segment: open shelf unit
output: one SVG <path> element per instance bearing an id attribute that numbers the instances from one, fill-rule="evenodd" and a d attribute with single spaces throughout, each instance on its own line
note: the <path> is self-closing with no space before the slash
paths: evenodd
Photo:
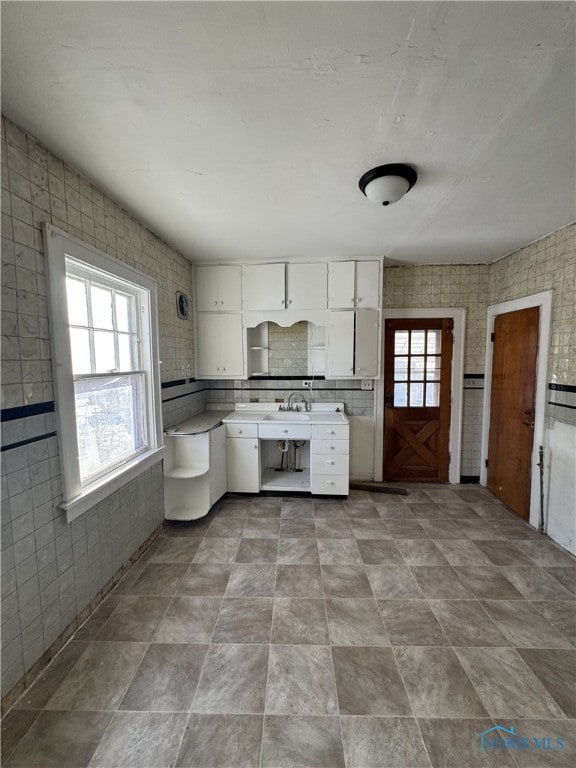
<path id="1" fill-rule="evenodd" d="M 273 468 L 265 468 L 262 474 L 261 481 L 261 490 L 268 491 L 301 491 L 305 492 L 310 490 L 310 469 L 304 469 L 300 472 L 278 471 Z"/>

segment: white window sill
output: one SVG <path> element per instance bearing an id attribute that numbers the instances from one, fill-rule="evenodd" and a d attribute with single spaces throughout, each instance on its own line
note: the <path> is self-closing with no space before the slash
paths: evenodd
<path id="1" fill-rule="evenodd" d="M 86 487 L 79 495 L 68 501 L 63 502 L 60 506 L 66 513 L 67 523 L 71 522 L 114 492 L 125 485 L 150 467 L 163 459 L 164 446 L 152 450 L 121 467 L 116 473 L 110 474 Z"/>

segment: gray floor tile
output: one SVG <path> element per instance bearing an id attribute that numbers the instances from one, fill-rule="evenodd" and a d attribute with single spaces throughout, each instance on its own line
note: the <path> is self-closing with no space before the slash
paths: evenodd
<path id="1" fill-rule="evenodd" d="M 320 563 L 325 564 L 362 564 L 362 560 L 358 546 L 356 541 L 352 539 L 326 538 L 322 539 L 318 539 L 318 544 Z"/>
<path id="2" fill-rule="evenodd" d="M 529 717 L 542 717 L 563 718 L 561 710 L 515 649 L 499 648 L 456 648 L 455 651 L 489 714 L 494 718 Z"/>
<path id="3" fill-rule="evenodd" d="M 576 567 L 545 567 L 544 570 L 561 584 L 564 588 L 568 590 L 573 597 L 576 597 Z"/>
<path id="4" fill-rule="evenodd" d="M 371 519 L 380 520 L 381 518 L 377 508 L 374 504 L 360 504 L 344 503 L 344 510 L 348 519 Z"/>
<path id="5" fill-rule="evenodd" d="M 474 541 L 461 539 L 437 539 L 435 543 L 450 565 L 491 565 L 489 558 L 478 547 Z"/>
<path id="6" fill-rule="evenodd" d="M 411 571 L 423 592 L 426 597 L 434 599 L 464 599 L 472 597 L 472 594 L 459 577 L 455 569 L 451 567 L 437 566 L 411 566 Z M 469 569 L 476 568 L 484 568 L 481 566 L 468 566 Z M 458 573 L 464 567 L 458 567 Z"/>
<path id="7" fill-rule="evenodd" d="M 372 540 L 377 539 L 389 540 L 392 538 L 387 528 L 387 524 L 380 519 L 376 520 L 366 519 L 351 519 L 350 524 L 354 536 L 357 540 L 366 539 Z"/>
<path id="8" fill-rule="evenodd" d="M 504 575 L 501 568 L 493 566 L 455 566 L 455 570 L 462 582 L 464 582 L 469 591 L 468 596 L 473 595 L 478 598 L 498 599 L 507 600 L 523 599 L 522 595 L 511 583 Z M 439 597 L 450 597 L 450 595 L 436 595 Z"/>
<path id="9" fill-rule="evenodd" d="M 216 517 L 212 522 L 206 532 L 205 536 L 212 538 L 232 538 L 236 539 L 242 537 L 245 522 L 244 519 L 232 518 L 220 518 Z"/>
<path id="10" fill-rule="evenodd" d="M 276 563 L 278 555 L 278 542 L 274 539 L 242 539 L 236 557 L 236 563 Z"/>
<path id="11" fill-rule="evenodd" d="M 501 569 L 506 578 L 521 592 L 523 596 L 529 600 L 543 600 L 547 601 L 566 600 L 572 600 L 572 596 L 569 591 L 563 588 L 561 584 L 543 569 L 539 567 L 529 566 L 508 566 Z"/>
<path id="12" fill-rule="evenodd" d="M 249 506 L 249 517 L 272 518 L 279 518 L 282 509 L 283 501 L 279 499 L 268 497 L 257 497 L 251 499 Z"/>
<path id="13" fill-rule="evenodd" d="M 421 520 L 421 526 L 425 531 L 427 536 L 434 540 L 445 539 L 462 539 L 462 530 L 458 528 L 452 520 Z"/>
<path id="14" fill-rule="evenodd" d="M 526 739 L 531 749 L 517 749 L 512 752 L 518 768 L 572 768 L 576 763 L 576 722 L 564 720 L 548 720 L 536 719 L 516 720 L 512 719 L 507 721 L 507 725 L 511 726 L 521 739 Z M 545 744 L 547 748 L 537 747 L 536 741 L 541 745 Z"/>
<path id="15" fill-rule="evenodd" d="M 339 721 L 338 717 L 280 716 L 267 715 L 264 720 L 261 768 L 345 768 Z"/>
<path id="16" fill-rule="evenodd" d="M 425 600 L 379 600 L 378 604 L 384 623 L 385 628 L 392 645 L 400 646 L 405 645 L 427 646 L 438 645 L 449 645 L 449 641 L 433 613 Z"/>
<path id="17" fill-rule="evenodd" d="M 169 537 L 177 537 L 202 538 L 207 530 L 212 521 L 212 517 L 211 517 L 195 521 L 184 522 L 170 521 L 166 521 L 165 534 Z"/>
<path id="18" fill-rule="evenodd" d="M 430 768 L 430 763 L 415 720 L 411 718 L 404 718 L 389 717 L 385 718 L 367 717 L 342 717 L 341 722 L 347 768 L 399 768 L 405 766 L 412 768 Z"/>
<path id="19" fill-rule="evenodd" d="M 498 749 L 481 751 L 479 734 L 494 726 L 492 719 L 468 718 L 464 719 L 450 718 L 440 718 L 436 719 L 419 719 L 418 722 L 433 768 L 516 768 L 511 753 L 504 749 Z"/>
<path id="20" fill-rule="evenodd" d="M 73 641 L 64 647 L 51 663 L 41 674 L 37 680 L 24 694 L 14 706 L 18 709 L 43 709 L 87 647 L 86 643 Z M 3 727 L 6 718 L 3 718 L 2 723 Z"/>
<path id="21" fill-rule="evenodd" d="M 208 651 L 194 700 L 190 711 L 198 713 L 232 714 L 239 713 L 262 713 L 264 708 L 269 646 L 265 645 L 212 645 Z"/>
<path id="22" fill-rule="evenodd" d="M 566 637 L 559 632 L 531 604 L 525 601 L 514 601 L 488 600 L 481 603 L 500 630 L 515 647 L 542 647 L 555 648 L 570 647 L 570 643 Z"/>
<path id="23" fill-rule="evenodd" d="M 396 543 L 392 540 L 378 539 L 358 539 L 356 543 L 359 549 L 362 559 L 365 564 L 377 565 L 388 564 L 403 564 L 404 562 Z"/>
<path id="24" fill-rule="evenodd" d="M 174 537 L 172 538 L 162 537 L 162 538 L 150 558 L 150 563 L 190 563 L 196 552 L 200 544 L 200 539 L 195 539 L 183 537 L 179 538 Z"/>
<path id="25" fill-rule="evenodd" d="M 125 594 L 154 596 L 161 595 L 171 595 L 175 594 L 188 566 L 184 563 L 148 563 L 137 580 L 126 592 Z"/>
<path id="26" fill-rule="evenodd" d="M 94 710 L 117 709 L 148 647 L 146 643 L 121 642 L 94 642 L 87 645 L 86 649 L 48 702 L 47 709 L 70 710 Z"/>
<path id="27" fill-rule="evenodd" d="M 42 711 L 28 730 L 4 766 L 6 768 L 79 768 L 79 766 L 87 766 L 112 716 L 111 712 L 86 711 L 82 712 L 72 712 Z"/>
<path id="28" fill-rule="evenodd" d="M 326 538 L 331 539 L 352 539 L 353 535 L 351 527 L 347 519 L 318 519 L 315 521 L 316 535 L 318 539 Z"/>
<path id="29" fill-rule="evenodd" d="M 394 541 L 404 560 L 407 565 L 424 566 L 448 566 L 447 560 L 441 553 L 434 542 L 430 540 L 420 539 L 404 539 Z"/>
<path id="30" fill-rule="evenodd" d="M 278 543 L 278 564 L 319 564 L 319 557 L 316 539 L 305 539 L 299 538 L 291 539 L 281 538 Z"/>
<path id="31" fill-rule="evenodd" d="M 359 646 L 380 645 L 390 645 L 389 640 L 385 631 L 375 600 L 371 599 L 345 598 L 326 598 L 326 607 L 331 641 L 333 645 Z"/>
<path id="32" fill-rule="evenodd" d="M 525 541 L 519 541 L 514 545 L 523 552 L 532 561 L 537 565 L 553 567 L 574 567 L 576 563 L 575 558 L 550 541 L 545 539 L 538 538 L 537 540 Z"/>
<path id="33" fill-rule="evenodd" d="M 183 595 L 202 596 L 220 596 L 224 594 L 226 589 L 231 572 L 231 566 L 222 564 L 196 563 L 192 563 L 189 567 L 179 587 L 179 594 Z"/>
<path id="34" fill-rule="evenodd" d="M 321 565 L 324 590 L 326 597 L 372 597 L 372 591 L 366 575 L 364 567 L 353 565 Z"/>
<path id="35" fill-rule="evenodd" d="M 302 565 L 282 564 L 277 566 L 276 585 L 276 597 L 299 597 L 322 598 L 323 593 L 320 566 L 311 565 Z"/>
<path id="36" fill-rule="evenodd" d="M 252 499 L 250 503 L 246 500 L 228 498 L 225 497 L 216 504 L 209 517 L 216 517 L 224 519 L 245 519 L 249 516 L 252 505 L 260 500 L 258 499 Z"/>
<path id="37" fill-rule="evenodd" d="M 5 765 L 8 759 L 38 716 L 39 712 L 35 710 L 11 709 L 2 719 L 0 744 L 1 748 L 0 761 L 0 765 Z"/>
<path id="38" fill-rule="evenodd" d="M 508 541 L 496 540 L 480 540 L 477 545 L 486 555 L 494 565 L 534 565 L 530 559 L 519 549 L 512 543 Z"/>
<path id="39" fill-rule="evenodd" d="M 262 715 L 206 715 L 192 714 L 189 719 L 176 764 L 177 768 L 254 768 L 259 765 L 261 748 L 263 719 Z"/>
<path id="40" fill-rule="evenodd" d="M 273 602 L 271 598 L 225 598 L 222 602 L 212 641 L 216 643 L 269 643 L 272 618 L 272 608 Z"/>
<path id="41" fill-rule="evenodd" d="M 266 714 L 338 715 L 338 708 L 330 648 L 325 646 L 315 646 L 271 645 L 270 651 L 266 695 Z"/>
<path id="42" fill-rule="evenodd" d="M 314 502 L 313 506 L 315 519 L 328 519 L 339 518 L 343 519 L 347 517 L 344 507 L 343 502 Z"/>
<path id="43" fill-rule="evenodd" d="M 307 500 L 301 500 L 287 501 L 285 499 L 280 506 L 282 519 L 314 519 L 314 502 Z"/>
<path id="44" fill-rule="evenodd" d="M 100 640 L 147 642 L 151 641 L 157 628 L 171 601 L 171 597 L 127 596 L 121 596 L 116 606 L 108 619 L 102 624 L 101 628 L 97 633 L 95 639 Z"/>
<path id="45" fill-rule="evenodd" d="M 431 501 L 427 502 L 421 501 L 422 502 L 410 501 L 407 504 L 414 519 L 419 520 L 438 520 L 445 519 L 445 515 L 443 509 Z"/>
<path id="46" fill-rule="evenodd" d="M 309 518 L 285 518 L 281 520 L 280 527 L 280 537 L 289 539 L 296 538 L 313 538 L 315 535 L 315 520 L 311 517 Z"/>
<path id="47" fill-rule="evenodd" d="M 477 600 L 430 600 L 429 604 L 439 620 L 450 642 L 455 646 L 494 646 L 498 647 L 511 645 L 511 643 L 500 631 Z"/>
<path id="48" fill-rule="evenodd" d="M 551 649 L 517 649 L 520 656 L 544 686 L 568 718 L 576 719 L 576 649 L 567 650 Z"/>
<path id="49" fill-rule="evenodd" d="M 423 598 L 424 596 L 413 575 L 409 568 L 404 565 L 367 565 L 366 570 L 374 595 L 378 598 L 384 599 Z"/>
<path id="50" fill-rule="evenodd" d="M 123 596 L 112 591 L 103 601 L 89 618 L 75 634 L 73 639 L 81 641 L 89 641 L 95 639 L 98 633 L 104 624 L 110 617 L 116 606 L 121 603 Z"/>
<path id="51" fill-rule="evenodd" d="M 280 530 L 280 519 L 260 519 L 250 518 L 246 521 L 242 536 L 245 538 L 278 538 Z"/>
<path id="52" fill-rule="evenodd" d="M 113 766 L 121 766 L 125 768 L 170 768 L 174 766 L 180 743 L 188 718 L 187 714 L 147 712 L 116 712 L 113 717 L 90 763 L 90 768 L 109 768 Z"/>
<path id="53" fill-rule="evenodd" d="M 240 542 L 240 538 L 204 538 L 201 543 L 193 559 L 193 563 L 218 564 L 229 564 L 235 561 L 238 551 Z"/>
<path id="54" fill-rule="evenodd" d="M 194 695 L 208 645 L 172 644 L 151 644 L 140 664 L 119 708 L 123 710 L 154 711 L 188 711 Z"/>
<path id="55" fill-rule="evenodd" d="M 279 644 L 310 644 L 329 645 L 329 639 L 325 605 L 324 600 L 303 598 L 275 598 L 274 603 L 272 629 L 272 643 Z"/>
<path id="56" fill-rule="evenodd" d="M 154 643 L 210 643 L 221 604 L 221 597 L 174 597 L 154 636 Z"/>
<path id="57" fill-rule="evenodd" d="M 419 522 L 414 519 L 404 520 L 400 518 L 395 520 L 385 520 L 385 526 L 387 533 L 395 539 L 403 540 L 404 539 L 412 540 L 423 539 L 428 539 L 430 535 Z"/>
<path id="58" fill-rule="evenodd" d="M 576 647 L 576 606 L 573 601 L 562 602 L 535 602 L 531 603 L 532 607 L 542 615 L 565 637 L 569 640 L 572 645 Z"/>
<path id="59" fill-rule="evenodd" d="M 409 697 L 415 717 L 484 717 L 488 714 L 472 685 L 454 651 L 447 647 L 399 647 L 394 649 L 395 657 Z"/>
<path id="60" fill-rule="evenodd" d="M 391 648 L 350 646 L 346 647 L 333 647 L 332 651 L 340 715 L 385 716 L 407 716 L 412 714 L 404 686 L 397 668 Z"/>
<path id="61" fill-rule="evenodd" d="M 275 589 L 276 566 L 271 564 L 237 564 L 232 566 L 231 574 L 227 587 L 225 597 L 273 597 Z"/>

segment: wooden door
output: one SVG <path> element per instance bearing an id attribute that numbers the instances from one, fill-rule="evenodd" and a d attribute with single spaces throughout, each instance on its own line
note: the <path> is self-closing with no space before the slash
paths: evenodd
<path id="1" fill-rule="evenodd" d="M 487 482 L 488 489 L 523 519 L 529 519 L 532 457 L 534 434 L 535 397 L 539 323 L 539 307 L 496 315 L 492 339 L 493 347 Z"/>
<path id="2" fill-rule="evenodd" d="M 395 319 L 385 321 L 385 391 L 384 480 L 405 482 L 447 482 L 449 469 L 449 442 L 451 399 L 451 373 L 453 338 L 453 319 Z"/>

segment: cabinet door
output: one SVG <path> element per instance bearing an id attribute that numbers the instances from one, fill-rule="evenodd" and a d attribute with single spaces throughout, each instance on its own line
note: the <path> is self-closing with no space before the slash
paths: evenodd
<path id="1" fill-rule="evenodd" d="M 199 311 L 218 311 L 219 307 L 218 272 L 219 266 L 199 266 L 195 270 L 196 309 Z"/>
<path id="2" fill-rule="evenodd" d="M 329 309 L 353 309 L 355 306 L 355 263 L 352 261 L 344 261 L 340 262 L 331 262 L 328 267 L 328 271 Z"/>
<path id="3" fill-rule="evenodd" d="M 287 265 L 288 309 L 327 309 L 327 265 L 323 263 L 292 263 Z"/>
<path id="4" fill-rule="evenodd" d="M 381 279 L 380 270 L 380 263 L 376 261 L 358 261 L 356 264 L 356 308 L 378 308 L 380 305 L 380 283 Z"/>
<path id="5" fill-rule="evenodd" d="M 222 311 L 241 311 L 242 307 L 241 282 L 241 276 L 242 270 L 240 266 L 218 266 L 219 274 L 218 278 L 219 282 L 219 309 Z"/>
<path id="6" fill-rule="evenodd" d="M 228 492 L 235 492 L 258 493 L 260 489 L 260 478 L 259 443 L 257 439 L 227 437 L 227 466 Z"/>
<path id="7" fill-rule="evenodd" d="M 374 378 L 379 376 L 379 312 L 376 310 L 357 310 L 356 315 L 355 342 L 355 376 L 362 378 Z"/>
<path id="8" fill-rule="evenodd" d="M 227 492 L 227 466 L 226 443 L 226 426 L 222 424 L 210 432 L 210 505 L 214 504 Z"/>
<path id="9" fill-rule="evenodd" d="M 330 313 L 330 321 L 328 339 L 328 367 L 327 374 L 329 378 L 348 377 L 354 376 L 354 329 L 355 311 L 344 311 Z"/>
<path id="10" fill-rule="evenodd" d="M 248 265 L 242 267 L 242 293 L 243 309 L 248 311 L 257 310 L 285 310 L 285 264 Z"/>
<path id="11" fill-rule="evenodd" d="M 221 375 L 220 370 L 220 344 L 219 340 L 220 316 L 216 314 L 198 313 L 196 317 L 197 326 L 196 341 L 196 376 L 199 378 L 208 378 Z"/>
<path id="12" fill-rule="evenodd" d="M 244 365 L 244 351 L 242 317 L 241 314 L 223 314 L 218 316 L 219 322 L 219 375 L 228 378 L 240 378 L 245 376 Z"/>

